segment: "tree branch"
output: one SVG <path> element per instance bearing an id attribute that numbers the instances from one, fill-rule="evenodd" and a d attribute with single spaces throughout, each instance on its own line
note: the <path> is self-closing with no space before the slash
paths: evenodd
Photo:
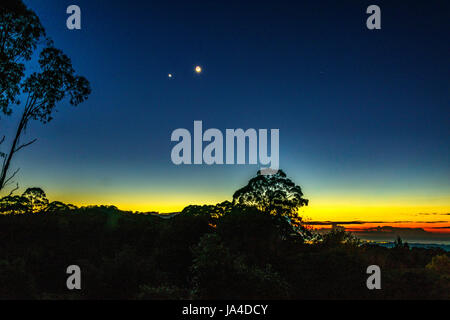
<path id="1" fill-rule="evenodd" d="M 27 143 L 23 144 L 15 149 L 14 152 L 15 153 L 22 149 L 23 148 L 28 146 L 32 144 L 37 141 L 37 139 L 33 139 L 33 140 Z"/>
<path id="2" fill-rule="evenodd" d="M 6 187 L 10 182 L 11 184 L 11 181 L 14 177 L 20 170 L 20 168 L 19 168 L 8 178 L 7 178 L 3 184 L 3 187 Z"/>
<path id="3" fill-rule="evenodd" d="M 19 185 L 20 184 L 16 183 L 16 187 L 12 189 L 8 195 L 8 196 L 12 196 L 13 193 L 19 189 Z"/>

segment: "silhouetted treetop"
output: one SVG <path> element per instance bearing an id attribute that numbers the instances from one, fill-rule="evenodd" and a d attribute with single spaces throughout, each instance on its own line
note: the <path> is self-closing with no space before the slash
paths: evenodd
<path id="1" fill-rule="evenodd" d="M 29 99 L 27 105 L 27 119 L 38 120 L 45 123 L 52 119 L 51 114 L 57 103 L 68 95 L 70 104 L 75 106 L 86 100 L 91 91 L 89 83 L 84 77 L 75 75 L 70 58 L 57 48 L 51 47 L 47 47 L 40 53 L 39 64 L 42 71 L 32 73 L 23 84 L 24 92 L 29 94 Z"/>
<path id="2" fill-rule="evenodd" d="M 77 207 L 71 204 L 66 204 L 62 202 L 58 201 L 54 201 L 50 203 L 45 207 L 45 212 L 48 213 L 65 212 L 63 211 L 73 210 L 77 209 Z"/>
<path id="3" fill-rule="evenodd" d="M 47 38 L 43 41 L 39 41 L 46 35 L 44 29 L 35 13 L 27 8 L 21 0 L 2 1 L 0 7 L 0 112 L 7 115 L 13 111 L 10 105 L 15 104 L 22 106 L 22 113 L 16 132 L 12 137 L 8 152 L 0 152 L 1 167 L 0 176 L 0 192 L 11 184 L 19 169 L 11 172 L 12 159 L 17 152 L 34 143 L 36 139 L 25 142 L 20 141 L 31 120 L 37 120 L 45 124 L 52 120 L 52 114 L 58 103 L 68 97 L 69 104 L 75 106 L 86 100 L 91 92 L 90 84 L 87 79 L 76 74 L 70 58 L 59 49 L 55 48 L 52 41 Z M 25 62 L 31 59 L 34 52 L 39 50 L 38 67 L 37 71 L 26 70 Z M 5 141 L 6 137 L 0 135 L 0 145 Z M 19 97 L 23 97 L 23 101 L 19 101 Z"/>
<path id="4" fill-rule="evenodd" d="M 183 214 L 197 216 L 208 216 L 212 218 L 216 219 L 232 211 L 233 204 L 229 201 L 224 201 L 215 205 L 190 205 L 184 208 L 181 213 Z"/>
<path id="5" fill-rule="evenodd" d="M 4 197 L 0 199 L 0 213 L 3 214 L 23 214 L 29 212 L 30 208 L 30 204 L 27 198 L 18 195 L 14 196 L 10 195 Z"/>
<path id="6" fill-rule="evenodd" d="M 44 191 L 40 188 L 36 187 L 32 188 L 28 188 L 21 196 L 28 200 L 31 210 L 32 213 L 40 212 L 44 210 L 48 204 L 49 202 Z"/>
<path id="7" fill-rule="evenodd" d="M 257 176 L 251 179 L 246 186 L 236 191 L 233 196 L 233 204 L 238 204 L 255 207 L 262 211 L 274 214 L 288 217 L 293 224 L 299 224 L 301 219 L 298 214 L 298 208 L 308 205 L 308 200 L 303 198 L 303 193 L 300 186 L 296 185 L 292 180 L 291 181 L 281 169 L 276 174 L 270 175 L 263 175 L 259 170 Z"/>
<path id="8" fill-rule="evenodd" d="M 20 83 L 25 71 L 24 61 L 30 60 L 33 52 L 36 48 L 39 40 L 45 35 L 45 31 L 37 15 L 26 7 L 21 0 L 2 0 L 0 7 L 0 107 L 0 112 L 7 114 L 11 113 L 10 104 L 18 102 L 18 95 L 20 91 Z"/>
<path id="9" fill-rule="evenodd" d="M 79 209 L 76 206 L 58 201 L 49 202 L 44 191 L 40 187 L 27 188 L 21 195 L 12 196 L 11 194 L 0 199 L 0 214 L 33 214 L 56 213 L 63 213 L 72 210 Z"/>

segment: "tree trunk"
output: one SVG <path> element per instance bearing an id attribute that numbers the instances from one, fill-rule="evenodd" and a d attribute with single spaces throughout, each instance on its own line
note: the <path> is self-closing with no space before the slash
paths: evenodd
<path id="1" fill-rule="evenodd" d="M 15 152 L 16 152 L 16 148 L 26 122 L 26 109 L 25 109 L 18 127 L 16 133 L 15 137 L 11 146 L 10 151 L 7 156 L 6 160 L 4 163 L 0 176 L 0 191 L 3 190 L 8 179 L 7 176 L 11 161 Z"/>

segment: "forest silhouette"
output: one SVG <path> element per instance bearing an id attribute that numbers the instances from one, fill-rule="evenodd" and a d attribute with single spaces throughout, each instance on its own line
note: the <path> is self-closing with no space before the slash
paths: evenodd
<path id="1" fill-rule="evenodd" d="M 73 205 L 49 201 L 41 188 L 28 188 L 22 195 L 6 196 L 0 200 L 0 284 L 0 299 L 278 299 L 450 299 L 450 257 L 443 249 L 411 248 L 399 238 L 392 249 L 369 243 L 364 243 L 337 225 L 328 233 L 320 235 L 306 225 L 298 215 L 298 207 L 305 204 L 300 187 L 296 185 L 281 171 L 273 176 L 258 175 L 234 194 L 233 201 L 225 201 L 216 205 L 190 205 L 180 213 L 164 219 L 153 213 L 125 212 L 113 206 L 91 206 L 79 208 Z M 75 292 L 67 290 L 65 269 L 72 264 L 79 265 L 83 272 L 83 289 Z M 382 290 L 368 290 L 366 286 L 366 268 L 370 265 L 379 265 L 382 271 Z"/>
<path id="2" fill-rule="evenodd" d="M 87 99 L 91 91 L 88 80 L 76 74 L 68 57 L 47 37 L 38 17 L 19 0 L 3 0 L 0 6 L 0 102 L 1 124 L 14 112 L 21 112 L 20 120 L 10 141 L 0 134 L 1 159 L 0 190 L 5 195 L 0 201 L 0 299 L 450 299 L 450 255 L 441 249 L 411 248 L 399 238 L 393 249 L 362 242 L 339 226 L 335 226 L 328 234 L 320 235 L 308 226 L 298 213 L 300 208 L 309 205 L 300 188 L 281 170 L 272 175 L 257 174 L 248 184 L 234 193 L 232 202 L 227 201 L 214 205 L 191 205 L 166 220 L 156 214 L 123 211 L 113 206 L 98 206 L 78 207 L 58 201 L 50 202 L 41 187 L 28 188 L 18 196 L 19 186 L 15 180 L 18 169 L 13 169 L 15 155 L 37 140 L 21 141 L 31 121 L 49 122 L 59 102 L 66 98 L 75 107 Z M 69 291 L 66 286 L 66 268 L 70 265 L 79 265 L 82 271 L 83 287 L 81 291 Z M 379 265 L 382 271 L 382 290 L 368 290 L 366 269 L 370 265 Z M 34 53 L 38 53 L 37 71 L 27 72 L 26 63 L 30 61 Z"/>

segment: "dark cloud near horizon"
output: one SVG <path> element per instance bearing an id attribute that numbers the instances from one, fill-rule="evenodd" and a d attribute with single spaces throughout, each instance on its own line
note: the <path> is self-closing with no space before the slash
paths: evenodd
<path id="1" fill-rule="evenodd" d="M 400 228 L 389 226 L 371 228 L 360 230 L 349 230 L 354 234 L 363 239 L 374 240 L 382 240 L 387 241 L 395 239 L 399 237 L 406 241 L 450 241 L 450 233 L 435 233 L 427 231 L 422 228 Z"/>
<path id="2" fill-rule="evenodd" d="M 418 213 L 415 215 L 450 215 L 450 213 Z"/>
<path id="3" fill-rule="evenodd" d="M 422 242 L 450 242 L 450 232 L 439 233 L 427 231 L 422 228 L 412 228 L 388 226 L 377 226 L 379 227 L 374 227 L 358 229 L 346 228 L 345 229 L 363 240 L 378 241 L 393 241 L 399 237 L 406 241 L 413 242 L 411 241 Z M 317 230 L 319 233 L 323 234 L 329 231 L 331 229 L 329 228 Z M 430 227 L 430 229 L 450 229 L 450 226 L 446 227 Z"/>

